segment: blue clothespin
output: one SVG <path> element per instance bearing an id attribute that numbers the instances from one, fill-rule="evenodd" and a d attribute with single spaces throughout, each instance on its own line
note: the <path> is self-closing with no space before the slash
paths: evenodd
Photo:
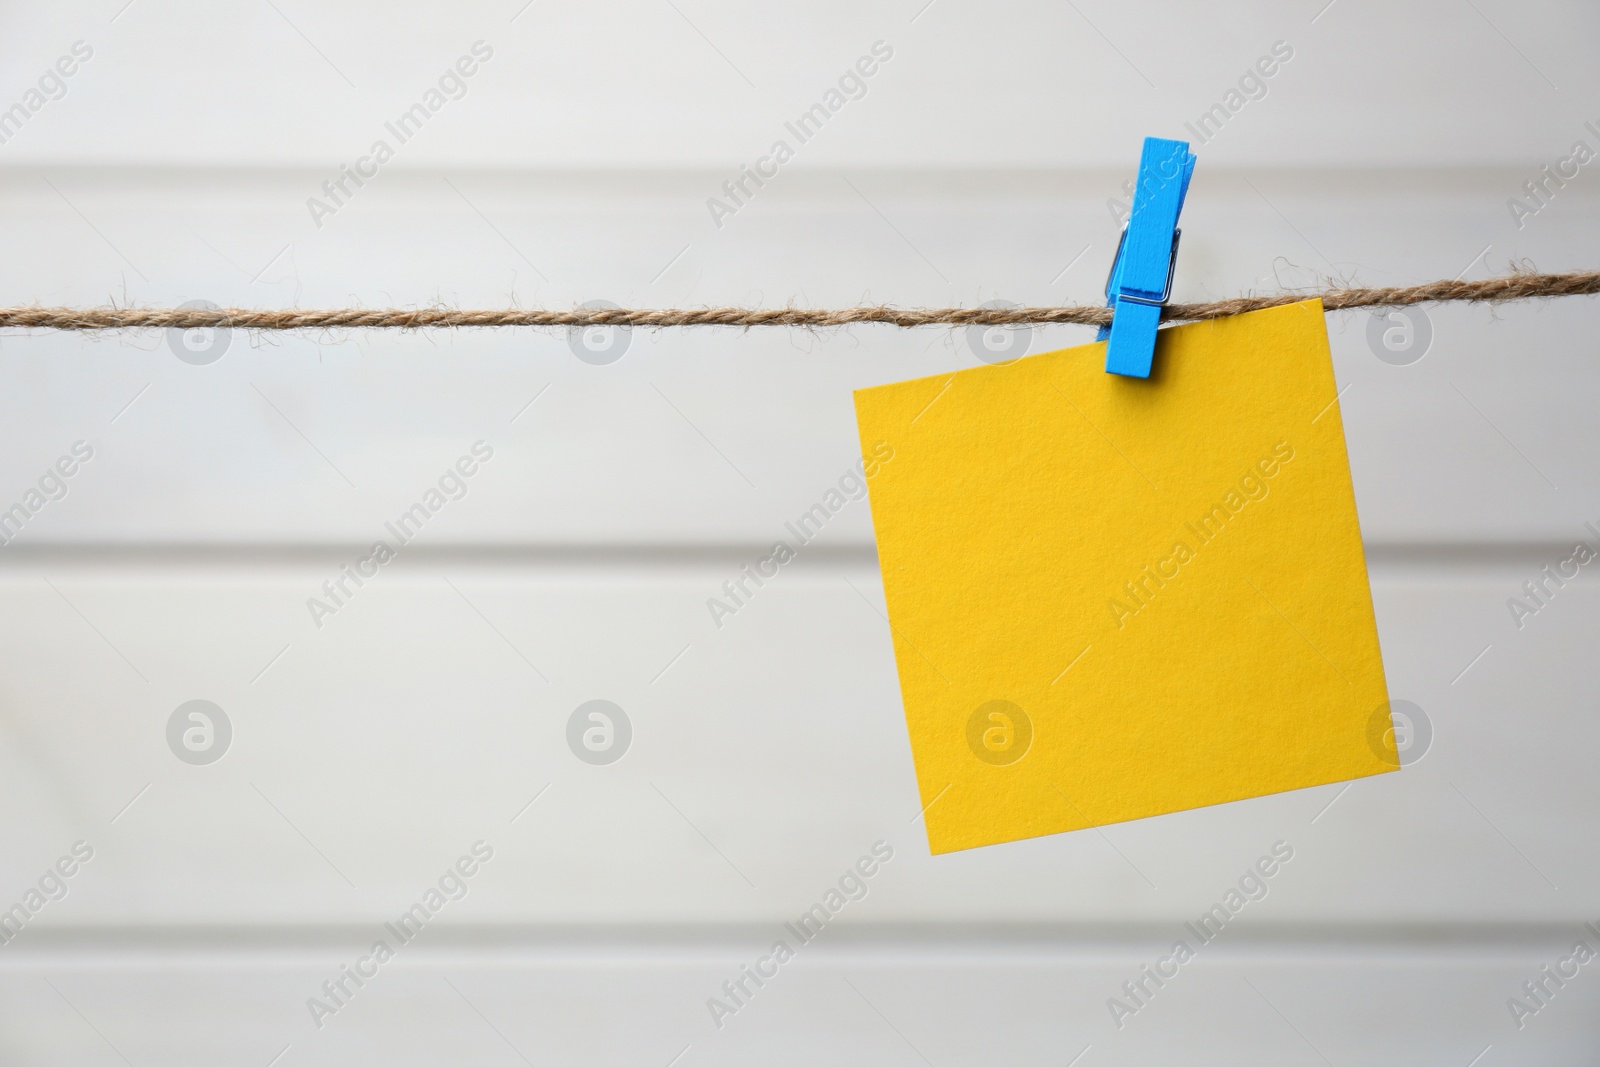
<path id="1" fill-rule="evenodd" d="M 1096 339 L 1108 339 L 1106 372 L 1134 377 L 1149 378 L 1161 308 L 1170 295 L 1179 239 L 1178 220 L 1196 160 L 1187 142 L 1148 137 L 1144 141 L 1131 211 L 1107 281 L 1106 294 L 1113 313 L 1112 325 L 1100 329 Z"/>

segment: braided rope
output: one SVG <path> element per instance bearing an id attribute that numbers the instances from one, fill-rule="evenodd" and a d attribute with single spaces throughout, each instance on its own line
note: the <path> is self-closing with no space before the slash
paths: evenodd
<path id="1" fill-rule="evenodd" d="M 568 310 L 516 309 L 345 309 L 69 308 L 23 307 L 0 308 L 0 327 L 78 331 L 157 328 L 235 328 L 252 330 L 461 328 L 521 326 L 582 328 L 596 326 L 667 328 L 696 326 L 753 327 L 835 327 L 867 322 L 906 328 L 929 326 L 1003 326 L 1041 324 L 1107 325 L 1112 311 L 1100 306 L 904 309 L 880 305 L 838 309 L 773 308 L 627 309 L 602 307 Z M 1320 297 L 1327 310 L 1453 302 L 1503 302 L 1539 298 L 1600 294 L 1600 270 L 1551 274 L 1519 273 L 1478 281 L 1441 280 L 1407 287 L 1369 288 L 1333 288 L 1320 292 L 1288 292 L 1192 304 L 1169 304 L 1163 310 L 1163 320 L 1194 321 L 1224 317 Z"/>

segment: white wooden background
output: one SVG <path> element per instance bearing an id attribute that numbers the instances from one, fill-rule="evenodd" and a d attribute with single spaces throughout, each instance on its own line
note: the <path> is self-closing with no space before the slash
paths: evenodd
<path id="1" fill-rule="evenodd" d="M 719 631 L 704 604 L 855 461 L 851 388 L 974 364 L 961 332 L 638 332 L 614 365 L 580 363 L 559 331 L 234 336 L 216 364 L 181 363 L 163 335 L 0 337 L 0 509 L 13 503 L 78 439 L 95 455 L 0 555 L 0 907 L 82 839 L 96 855 L 0 954 L 0 1061 L 8 1065 L 637 1064 L 1593 1064 L 1600 1046 L 1600 966 L 1588 966 L 1519 1030 L 1505 1002 L 1600 920 L 1598 586 L 1587 571 L 1519 631 L 1505 601 L 1600 520 L 1600 304 L 1433 309 L 1431 349 L 1408 367 L 1378 360 L 1362 313 L 1328 317 L 1391 694 L 1424 708 L 1435 733 L 1428 755 L 1400 774 L 933 859 L 926 854 L 865 503 L 850 504 L 802 558 Z M 708 0 L 312 4 L 305 0 L 101 0 L 0 9 L 0 108 L 14 103 L 79 39 L 95 54 L 0 150 L 0 303 L 291 305 L 618 305 L 1085 302 L 1097 299 L 1117 235 L 1109 210 L 1146 134 L 1177 136 L 1280 39 L 1295 55 L 1200 154 L 1183 224 L 1180 300 L 1346 279 L 1379 284 L 1597 265 L 1600 163 L 1592 163 L 1519 229 L 1505 202 L 1581 139 L 1600 149 L 1599 12 L 1579 3 L 1066 3 L 739 4 Z M 1297 852 L 1259 901 L 1119 1031 L 1105 1003 L 1279 839 Z M 479 838 L 496 850 L 469 890 L 319 1030 L 304 1003 Z M 720 1030 L 704 1004 L 879 839 L 896 849 L 869 891 Z M 880 39 L 895 56 L 750 205 L 716 229 L 704 202 Z M 377 579 L 317 630 L 306 602 L 479 439 L 495 456 Z M 495 56 L 347 206 L 317 229 L 304 202 L 479 39 Z M 567 715 L 594 697 L 627 709 L 635 739 L 620 763 L 588 767 L 565 746 Z M 235 734 L 223 760 L 190 767 L 166 747 L 167 717 L 192 698 L 224 707 Z M 1051 327 L 1030 337 L 1033 352 L 1089 341 L 1085 329 Z"/>

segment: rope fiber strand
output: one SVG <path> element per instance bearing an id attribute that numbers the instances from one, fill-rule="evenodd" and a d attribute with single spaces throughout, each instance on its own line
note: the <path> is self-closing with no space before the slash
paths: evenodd
<path id="1" fill-rule="evenodd" d="M 562 311 L 518 308 L 467 310 L 445 308 L 399 309 L 343 309 L 71 308 L 25 307 L 0 308 L 0 328 L 88 331 L 157 328 L 235 328 L 248 330 L 482 328 L 514 326 L 579 328 L 601 326 L 660 328 L 699 326 L 819 328 L 871 323 L 907 328 L 930 326 L 996 326 L 1046 324 L 1107 325 L 1112 319 L 1111 309 L 1101 306 L 905 309 L 881 305 L 838 309 L 774 308 L 635 309 L 593 308 Z M 1320 292 L 1285 292 L 1194 304 L 1169 304 L 1162 310 L 1165 321 L 1200 321 L 1319 298 L 1327 311 L 1449 302 L 1504 302 L 1538 298 L 1600 294 L 1600 270 L 1551 274 L 1519 273 L 1478 281 L 1443 280 L 1407 287 L 1371 288 L 1333 288 Z"/>

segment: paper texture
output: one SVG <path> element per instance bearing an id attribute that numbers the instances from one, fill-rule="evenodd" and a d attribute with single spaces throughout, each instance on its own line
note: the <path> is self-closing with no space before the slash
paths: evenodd
<path id="1" fill-rule="evenodd" d="M 862 451 L 881 439 L 896 450 L 869 488 L 892 637 L 930 847 L 936 853 L 1088 827 L 1397 770 L 1393 734 L 1368 730 L 1387 696 L 1321 302 L 1313 301 L 1160 331 L 1153 376 L 1147 381 L 1105 374 L 1103 342 L 855 392 Z"/>

